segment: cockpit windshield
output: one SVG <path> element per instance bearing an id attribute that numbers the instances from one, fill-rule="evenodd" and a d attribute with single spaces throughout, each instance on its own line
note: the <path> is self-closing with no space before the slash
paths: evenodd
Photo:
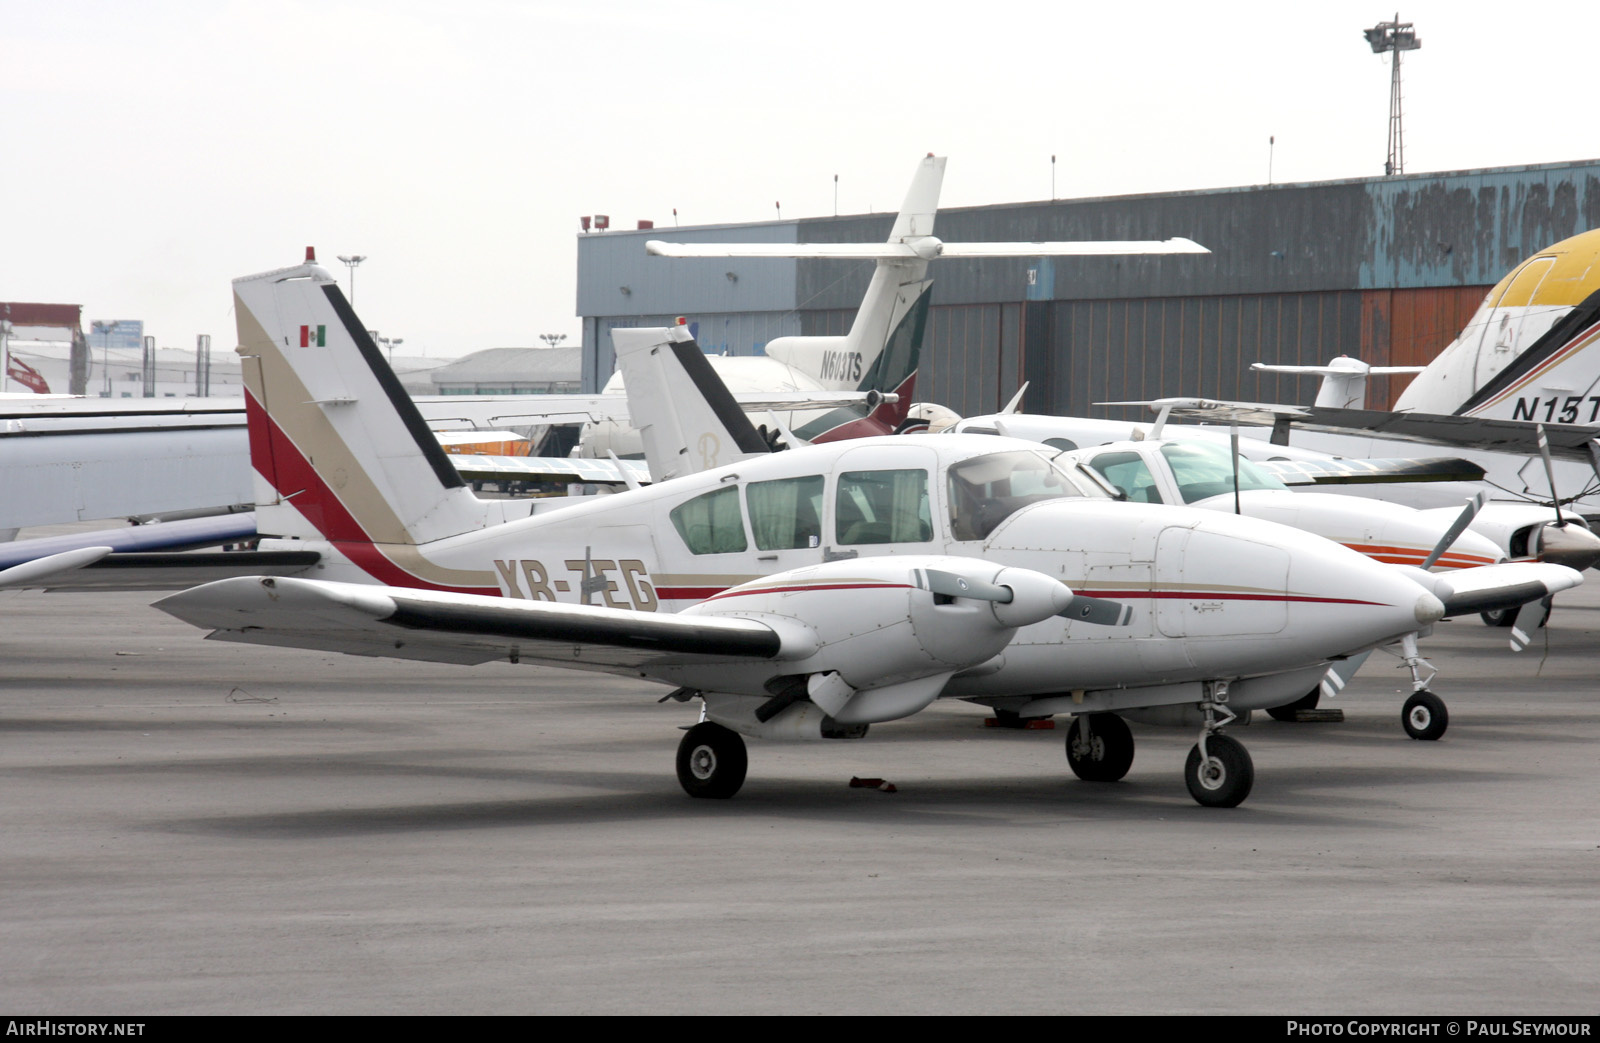
<path id="1" fill-rule="evenodd" d="M 985 539 L 1006 517 L 1028 504 L 1056 498 L 1100 495 L 1098 490 L 1057 466 L 1041 453 L 1023 450 L 1001 452 L 973 458 L 951 466 L 947 472 L 952 534 L 955 540 Z"/>
<path id="2" fill-rule="evenodd" d="M 1161 451 L 1171 468 L 1175 482 L 1185 504 L 1233 492 L 1233 459 L 1229 450 L 1218 445 L 1196 442 L 1163 444 Z M 1241 457 L 1238 461 L 1239 491 L 1270 490 L 1287 490 L 1287 486 Z"/>

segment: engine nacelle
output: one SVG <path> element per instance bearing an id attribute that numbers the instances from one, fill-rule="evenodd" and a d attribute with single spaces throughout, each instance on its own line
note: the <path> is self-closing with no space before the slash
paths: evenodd
<path id="1" fill-rule="evenodd" d="M 1070 605 L 1074 593 L 1058 580 L 1028 569 L 1003 567 L 972 558 L 899 555 L 831 562 L 787 571 L 730 589 L 686 610 L 685 614 L 725 615 L 756 619 L 770 626 L 781 638 L 780 663 L 769 666 L 755 691 L 749 691 L 753 677 L 740 687 L 728 687 L 736 671 L 698 687 L 754 694 L 775 677 L 820 677 L 808 691 L 840 723 L 863 723 L 907 716 L 934 701 L 952 674 L 994 658 L 1007 646 L 1018 629 L 1057 615 Z"/>

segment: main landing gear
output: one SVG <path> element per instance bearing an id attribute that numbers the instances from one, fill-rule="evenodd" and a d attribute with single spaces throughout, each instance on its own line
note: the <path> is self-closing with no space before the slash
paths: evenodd
<path id="1" fill-rule="evenodd" d="M 1428 662 L 1419 656 L 1416 636 L 1413 632 L 1400 640 L 1401 650 L 1398 654 L 1412 674 L 1413 692 L 1402 707 L 1402 724 L 1409 737 L 1419 740 L 1438 740 L 1448 728 L 1448 713 L 1445 702 L 1427 688 L 1437 673 Z"/>
<path id="2" fill-rule="evenodd" d="M 1122 718 L 1112 713 L 1096 713 L 1075 716 L 1065 737 L 1065 749 L 1070 769 L 1082 780 L 1094 782 L 1111 782 L 1121 780 L 1131 767 L 1134 755 L 1134 741 L 1131 731 Z"/>
<path id="3" fill-rule="evenodd" d="M 1202 705 L 1206 718 L 1197 745 L 1191 749 L 1185 765 L 1185 780 L 1192 797 L 1204 807 L 1235 807 L 1246 799 L 1253 785 L 1253 762 L 1244 746 L 1219 730 L 1237 718 L 1226 706 L 1228 681 L 1215 681 L 1206 683 L 1206 697 Z"/>
<path id="4" fill-rule="evenodd" d="M 747 752 L 743 738 L 735 731 L 711 722 L 702 722 L 689 729 L 684 735 L 677 752 L 676 765 L 678 778 L 685 792 L 692 797 L 726 799 L 736 794 L 744 782 L 748 766 Z"/>

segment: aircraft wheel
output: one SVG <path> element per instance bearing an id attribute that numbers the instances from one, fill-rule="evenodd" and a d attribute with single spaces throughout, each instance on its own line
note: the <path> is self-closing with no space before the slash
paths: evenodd
<path id="1" fill-rule="evenodd" d="M 684 735 L 677 752 L 676 765 L 678 778 L 685 792 L 692 797 L 722 799 L 730 798 L 741 788 L 748 768 L 747 753 L 743 739 L 738 733 L 712 722 L 703 722 L 693 727 Z"/>
<path id="2" fill-rule="evenodd" d="M 1484 624 L 1491 627 L 1508 628 L 1514 625 L 1521 610 L 1520 607 L 1500 610 L 1481 612 L 1480 617 Z M 1537 625 L 1542 628 L 1548 623 L 1553 605 L 1553 599 L 1547 598 L 1543 600 L 1545 610 Z"/>
<path id="3" fill-rule="evenodd" d="M 1205 739 L 1209 756 L 1202 760 L 1199 744 L 1191 749 L 1185 767 L 1186 782 L 1190 793 L 1197 802 L 1207 807 L 1235 807 L 1246 799 L 1253 785 L 1253 762 L 1242 744 L 1224 734 L 1214 733 Z"/>
<path id="4" fill-rule="evenodd" d="M 1267 708 L 1267 712 L 1274 720 L 1286 722 L 1294 722 L 1298 711 L 1315 709 L 1320 702 L 1321 689 L 1320 685 L 1304 696 L 1294 701 L 1275 707 Z"/>
<path id="5" fill-rule="evenodd" d="M 1134 755 L 1134 740 L 1128 725 L 1114 713 L 1095 713 L 1087 716 L 1089 735 L 1086 741 L 1083 736 L 1085 716 L 1074 717 L 1064 741 L 1069 766 L 1081 780 L 1097 782 L 1113 782 L 1122 779 L 1131 767 Z"/>
<path id="6" fill-rule="evenodd" d="M 1448 713 L 1444 701 L 1431 692 L 1424 690 L 1415 693 L 1407 699 L 1403 707 L 1402 720 L 1405 731 L 1411 738 L 1419 740 L 1437 740 L 1444 734 L 1448 726 Z"/>

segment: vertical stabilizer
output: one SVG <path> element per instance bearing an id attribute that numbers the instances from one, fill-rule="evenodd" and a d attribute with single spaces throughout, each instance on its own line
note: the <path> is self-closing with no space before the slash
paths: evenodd
<path id="1" fill-rule="evenodd" d="M 258 476 L 259 531 L 292 536 L 320 535 L 344 549 L 366 545 L 411 547 L 483 527 L 490 512 L 467 488 L 326 269 L 310 263 L 234 280 L 235 305 L 245 384 L 252 462 Z M 448 577 L 430 581 L 452 586 Z"/>
<path id="2" fill-rule="evenodd" d="M 668 328 L 620 328 L 612 331 L 616 359 L 628 394 L 631 423 L 640 431 L 653 481 L 664 481 L 768 452 L 766 444 L 709 363 L 685 325 Z"/>

